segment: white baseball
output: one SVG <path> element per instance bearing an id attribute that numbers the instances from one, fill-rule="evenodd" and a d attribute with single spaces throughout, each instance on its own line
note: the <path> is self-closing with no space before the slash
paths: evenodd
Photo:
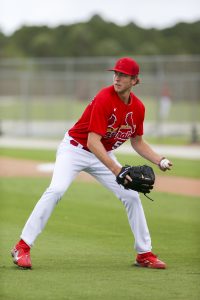
<path id="1" fill-rule="evenodd" d="M 162 159 L 160 162 L 160 164 L 159 164 L 161 169 L 165 170 L 169 168 L 170 168 L 171 164 L 169 160 L 165 158 L 166 159 Z"/>

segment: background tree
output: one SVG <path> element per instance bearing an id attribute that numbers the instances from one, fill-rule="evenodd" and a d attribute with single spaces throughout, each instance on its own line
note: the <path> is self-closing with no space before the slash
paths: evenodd
<path id="1" fill-rule="evenodd" d="M 66 57 L 97 56 L 140 55 L 199 54 L 200 52 L 199 34 L 200 30 L 200 21 L 192 23 L 179 23 L 172 27 L 161 30 L 152 28 L 148 29 L 140 28 L 135 23 L 130 23 L 125 26 L 119 26 L 114 23 L 105 21 L 98 15 L 94 15 L 88 22 L 84 22 L 71 25 L 61 25 L 54 28 L 50 28 L 46 26 L 24 26 L 16 31 L 10 36 L 6 36 L 0 31 L 0 57 Z"/>

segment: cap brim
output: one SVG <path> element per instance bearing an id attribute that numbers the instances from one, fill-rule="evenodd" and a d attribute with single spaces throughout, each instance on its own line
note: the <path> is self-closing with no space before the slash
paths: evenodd
<path id="1" fill-rule="evenodd" d="M 122 73 L 127 75 L 132 76 L 139 75 L 137 74 L 131 74 L 127 72 L 125 72 L 119 69 L 114 68 L 112 69 L 107 69 L 107 71 L 114 71 Z"/>

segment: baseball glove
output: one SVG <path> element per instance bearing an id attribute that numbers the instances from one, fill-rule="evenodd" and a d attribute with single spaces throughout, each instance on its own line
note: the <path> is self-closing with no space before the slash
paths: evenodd
<path id="1" fill-rule="evenodd" d="M 133 166 L 125 165 L 121 170 L 119 174 L 116 176 L 116 180 L 118 184 L 122 185 L 125 189 L 131 189 L 144 194 L 149 193 L 153 188 L 153 187 L 155 180 L 155 175 L 153 169 L 149 166 L 145 165 L 141 166 Z M 130 177 L 132 181 L 128 180 L 127 175 Z"/>

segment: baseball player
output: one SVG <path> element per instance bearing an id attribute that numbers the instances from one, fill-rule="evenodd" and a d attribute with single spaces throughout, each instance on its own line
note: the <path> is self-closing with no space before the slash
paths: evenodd
<path id="1" fill-rule="evenodd" d="M 14 263 L 21 268 L 31 268 L 32 266 L 30 255 L 30 250 L 33 246 L 36 239 L 43 229 L 55 207 L 79 172 L 83 171 L 87 172 L 93 176 L 104 186 L 114 193 L 121 201 L 125 208 L 130 226 L 135 242 L 135 249 L 137 253 L 135 263 L 137 266 L 161 269 L 165 269 L 166 265 L 163 261 L 159 260 L 157 256 L 152 253 L 151 239 L 142 205 L 138 192 L 134 190 L 126 188 L 125 184 L 132 180 L 125 170 L 117 160 L 113 151 L 129 139 L 134 150 L 143 157 L 158 166 L 161 170 L 165 171 L 171 168 L 172 164 L 168 159 L 162 157 L 153 150 L 142 138 L 145 109 L 144 105 L 131 91 L 133 87 L 139 83 L 139 66 L 136 61 L 128 57 L 118 59 L 113 69 L 108 70 L 114 72 L 113 81 L 113 85 L 102 89 L 97 94 L 87 107 L 80 118 L 75 124 L 65 135 L 63 140 L 58 148 L 54 170 L 51 182 L 33 210 L 22 231 L 21 238 L 11 251 Z M 117 183 L 124 177 L 124 186 Z"/>

